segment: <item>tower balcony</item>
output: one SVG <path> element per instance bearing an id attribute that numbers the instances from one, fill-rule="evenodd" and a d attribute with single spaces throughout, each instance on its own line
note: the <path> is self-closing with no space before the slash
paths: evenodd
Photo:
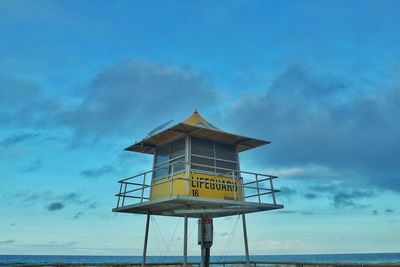
<path id="1" fill-rule="evenodd" d="M 117 212 L 189 217 L 200 218 L 208 217 L 212 218 L 240 214 L 279 209 L 283 208 L 282 204 L 277 204 L 276 195 L 280 191 L 274 188 L 273 181 L 279 177 L 265 174 L 187 162 L 178 158 L 154 169 L 117 181 L 120 185 L 117 195 L 117 204 L 113 211 Z"/>

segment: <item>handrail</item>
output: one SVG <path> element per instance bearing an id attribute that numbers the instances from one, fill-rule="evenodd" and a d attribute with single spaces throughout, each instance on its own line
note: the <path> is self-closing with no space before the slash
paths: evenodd
<path id="1" fill-rule="evenodd" d="M 172 162 L 164 166 L 155 168 L 151 170 L 144 172 L 138 174 L 130 177 L 128 177 L 118 181 L 118 183 L 141 176 L 148 173 L 154 172 L 161 169 L 168 167 L 175 164 L 186 164 L 203 167 L 207 167 L 210 168 L 210 166 L 204 165 L 202 164 L 192 163 L 185 161 L 180 161 L 176 162 Z M 233 171 L 246 174 L 258 175 L 261 176 L 268 177 L 268 179 L 274 179 L 278 178 L 277 176 L 269 175 L 260 173 L 244 171 L 240 170 L 234 170 L 226 168 L 220 167 L 215 168 L 221 170 Z"/>
<path id="2" fill-rule="evenodd" d="M 194 173 L 202 172 L 202 170 L 197 170 L 197 167 L 211 167 L 206 165 L 188 162 L 183 160 L 181 161 L 171 162 L 148 171 L 143 172 L 136 175 L 119 180 L 120 187 L 119 193 L 114 195 L 118 197 L 117 208 L 120 207 L 121 199 L 122 197 L 122 203 L 121 208 L 125 203 L 125 197 L 139 199 L 141 204 L 145 200 L 150 200 L 150 194 L 145 193 L 144 191 L 167 183 L 171 184 L 169 191 L 172 196 L 173 192 L 174 181 L 181 180 L 190 182 L 199 180 L 192 179 L 191 174 Z M 237 201 L 238 200 L 236 191 L 240 189 L 242 202 L 249 198 L 258 197 L 258 203 L 262 203 L 261 196 L 266 195 L 272 195 L 272 204 L 276 204 L 275 194 L 281 191 L 273 188 L 272 180 L 278 178 L 277 176 L 253 172 L 231 169 L 220 167 L 216 167 L 215 170 L 224 170 L 227 172 L 211 172 L 203 171 L 208 175 L 216 177 L 221 176 L 232 178 L 232 184 L 227 184 L 214 179 L 214 181 L 208 180 L 208 184 L 231 186 L 234 195 L 233 199 Z M 168 168 L 168 175 L 167 175 L 156 180 L 166 179 L 156 183 L 152 183 L 154 179 L 146 179 L 146 176 L 150 173 L 154 174 L 158 170 Z M 174 173 L 174 165 L 183 163 L 186 167 Z M 185 177 L 173 177 L 180 173 L 186 173 Z M 143 178 L 143 180 L 139 182 L 131 181 L 137 178 Z M 142 191 L 139 197 L 131 194 Z M 246 175 L 246 181 L 244 184 L 242 175 Z M 245 192 L 248 190 L 254 190 L 249 192 Z M 270 181 L 266 183 L 261 183 L 266 181 Z M 185 191 L 187 195 L 190 192 Z M 247 181 L 252 178 L 254 180 Z M 255 189 L 257 193 L 253 193 Z"/>

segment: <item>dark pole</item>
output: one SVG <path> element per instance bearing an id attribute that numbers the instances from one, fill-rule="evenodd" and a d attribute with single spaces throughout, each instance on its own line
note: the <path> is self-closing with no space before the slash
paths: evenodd
<path id="1" fill-rule="evenodd" d="M 183 266 L 186 267 L 188 262 L 187 259 L 187 238 L 188 240 L 187 236 L 188 230 L 187 232 L 188 224 L 188 219 L 187 215 L 185 215 L 184 220 L 184 252 L 183 250 L 184 258 L 184 262 Z"/>
<path id="2" fill-rule="evenodd" d="M 250 260 L 248 244 L 247 234 L 247 230 L 246 223 L 245 214 L 242 214 L 243 230 L 244 241 L 245 247 L 246 259 L 246 263 L 248 267 L 250 266 Z"/>
<path id="3" fill-rule="evenodd" d="M 148 213 L 147 216 L 146 224 L 145 235 L 143 251 L 142 263 L 142 267 L 146 266 L 145 265 L 147 249 L 148 234 L 149 230 L 150 213 Z"/>
<path id="4" fill-rule="evenodd" d="M 210 263 L 210 249 L 212 245 L 213 239 L 213 220 L 209 218 L 202 218 L 198 220 L 199 234 L 199 240 L 198 242 L 200 246 L 201 244 L 201 267 L 209 267 Z"/>
<path id="5" fill-rule="evenodd" d="M 210 263 L 210 247 L 206 247 L 205 250 L 205 267 L 209 267 Z"/>

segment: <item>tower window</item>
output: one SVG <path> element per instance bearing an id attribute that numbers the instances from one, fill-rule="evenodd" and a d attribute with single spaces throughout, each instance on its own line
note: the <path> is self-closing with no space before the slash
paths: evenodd
<path id="1" fill-rule="evenodd" d="M 236 145 L 202 138 L 191 136 L 191 170 L 213 174 L 222 175 L 227 175 L 231 176 L 233 171 L 238 170 L 238 157 L 236 147 Z"/>
<path id="2" fill-rule="evenodd" d="M 155 179 L 165 177 L 172 173 L 172 171 L 175 173 L 185 170 L 185 164 L 181 163 L 175 163 L 184 161 L 185 157 L 185 138 L 181 139 L 177 140 L 156 148 L 154 163 L 154 169 L 156 169 L 153 174 Z"/>

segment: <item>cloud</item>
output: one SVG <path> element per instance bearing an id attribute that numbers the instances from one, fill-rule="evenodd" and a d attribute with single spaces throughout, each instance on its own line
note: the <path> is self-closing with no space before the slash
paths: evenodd
<path id="1" fill-rule="evenodd" d="M 400 143 L 397 138 L 400 134 L 400 124 L 397 117 L 400 112 L 400 87 L 395 85 L 387 87 L 359 88 L 351 75 L 347 78 L 327 75 L 318 75 L 314 72 L 299 65 L 294 65 L 275 77 L 264 93 L 244 96 L 230 108 L 226 119 L 244 134 L 261 137 L 274 142 L 268 148 L 268 153 L 261 149 L 254 153 L 254 162 L 261 164 L 272 164 L 277 168 L 285 169 L 296 168 L 300 166 L 319 166 L 334 171 L 326 176 L 320 173 L 303 172 L 299 178 L 303 179 L 311 176 L 322 179 L 349 180 L 356 183 L 359 178 L 361 184 L 369 184 L 384 189 L 400 192 L 400 166 L 397 155 L 400 154 Z M 264 153 L 261 157 L 256 153 Z"/>
<path id="2" fill-rule="evenodd" d="M 299 214 L 303 215 L 315 215 L 315 213 L 310 211 L 304 211 Z"/>
<path id="3" fill-rule="evenodd" d="M 98 178 L 106 174 L 108 174 L 114 172 L 114 168 L 110 165 L 106 165 L 99 168 L 94 168 L 82 170 L 80 174 L 85 177 L 90 178 Z"/>
<path id="4" fill-rule="evenodd" d="M 83 204 L 88 202 L 88 200 L 82 200 L 81 198 L 82 194 L 76 193 L 68 193 L 70 194 L 66 194 L 61 197 L 65 202 L 69 203 L 80 204 L 78 205 Z"/>
<path id="5" fill-rule="evenodd" d="M 73 217 L 73 219 L 77 220 L 75 219 L 79 219 L 83 216 L 83 212 L 80 212 L 76 213 Z"/>
<path id="6" fill-rule="evenodd" d="M 95 202 L 93 202 L 89 204 L 88 208 L 91 209 L 96 209 L 97 207 L 97 203 Z"/>
<path id="7" fill-rule="evenodd" d="M 89 198 L 85 198 L 83 194 L 74 192 L 70 193 L 55 193 L 51 191 L 23 191 L 15 193 L 9 196 L 9 198 L 13 199 L 25 205 L 38 205 L 36 204 L 45 205 L 46 210 L 53 211 L 58 210 L 70 206 L 77 206 L 84 207 L 87 209 L 94 209 L 97 207 L 97 203 L 93 201 Z"/>
<path id="8" fill-rule="evenodd" d="M 50 204 L 47 208 L 48 211 L 55 211 L 63 209 L 65 207 L 63 203 L 59 202 L 54 202 Z"/>
<path id="9" fill-rule="evenodd" d="M 28 173 L 37 171 L 38 170 L 42 168 L 42 160 L 40 159 L 35 160 L 37 161 L 32 162 L 30 166 L 22 170 L 25 172 L 29 172 Z"/>
<path id="10" fill-rule="evenodd" d="M 73 134 L 72 144 L 77 145 L 89 140 L 101 141 L 104 136 L 131 136 L 143 137 L 144 133 L 154 128 L 157 123 L 162 123 L 173 118 L 181 118 L 182 114 L 187 114 L 197 108 L 203 111 L 209 110 L 218 103 L 220 96 L 208 76 L 200 73 L 187 66 L 180 66 L 157 63 L 146 61 L 138 61 L 127 59 L 97 73 L 88 83 L 87 87 L 68 101 L 49 95 L 38 85 L 30 81 L 0 76 L 0 123 L 5 127 L 15 127 L 68 130 Z M 13 142 L 22 142 L 35 137 L 34 135 L 22 135 L 3 140 L 4 146 Z"/>
<path id="11" fill-rule="evenodd" d="M 336 192 L 333 197 L 333 206 L 336 208 L 358 207 L 362 207 L 362 205 L 356 203 L 355 200 L 358 200 L 372 198 L 376 196 L 376 194 L 372 191 L 360 190 L 356 189 L 358 190 Z"/>
<path id="12" fill-rule="evenodd" d="M 293 214 L 297 213 L 297 211 L 289 210 L 279 210 L 275 211 L 276 213 L 289 214 Z"/>
<path id="13" fill-rule="evenodd" d="M 278 200 L 287 201 L 289 202 L 292 201 L 292 197 L 297 194 L 297 192 L 294 188 L 286 186 L 283 186 L 279 188 L 280 191 L 277 196 L 280 199 Z"/>
<path id="14" fill-rule="evenodd" d="M 4 139 L 0 142 L 0 145 L 4 147 L 8 147 L 10 146 L 19 144 L 26 141 L 30 141 L 34 139 L 40 135 L 39 133 L 24 133 L 22 134 L 16 134 L 8 137 Z"/>
<path id="15" fill-rule="evenodd" d="M 76 193 L 71 193 L 67 194 L 64 194 L 55 199 L 57 199 L 60 201 L 56 202 L 60 204 L 64 207 L 61 208 L 63 208 L 70 205 L 78 206 L 82 206 L 83 205 L 88 209 L 95 209 L 97 206 L 96 202 L 90 202 L 90 199 L 88 199 L 82 198 L 82 194 Z"/>
<path id="16" fill-rule="evenodd" d="M 75 206 L 84 206 L 88 209 L 94 209 L 98 206 L 96 202 L 89 202 L 92 200 L 85 198 L 83 198 L 83 195 L 79 193 L 71 193 L 67 194 L 59 195 L 59 196 L 53 199 L 57 199 L 57 203 L 59 203 L 64 207 L 72 205 Z"/>
<path id="17" fill-rule="evenodd" d="M 365 200 L 377 197 L 377 193 L 372 190 L 359 187 L 356 189 L 351 189 L 352 186 L 345 182 L 340 182 L 332 183 L 328 183 L 315 185 L 308 185 L 307 189 L 311 192 L 304 195 L 305 198 L 310 199 L 316 198 L 322 195 L 326 197 L 331 200 L 331 204 L 334 208 L 338 209 L 345 208 L 361 208 L 365 206 L 359 203 Z"/>
<path id="18" fill-rule="evenodd" d="M 287 210 L 279 210 L 274 212 L 277 212 L 275 213 L 288 214 L 298 214 L 307 216 L 308 215 L 315 215 L 315 213 L 310 211 L 303 211 Z"/>
<path id="19" fill-rule="evenodd" d="M 386 209 L 385 210 L 385 214 L 389 214 L 394 213 L 394 210 L 390 208 Z"/>
<path id="20" fill-rule="evenodd" d="M 279 195 L 282 196 L 289 197 L 295 194 L 296 194 L 296 190 L 290 187 L 284 186 L 283 185 L 280 189 Z"/>
<path id="21" fill-rule="evenodd" d="M 334 192 L 338 191 L 338 187 L 340 187 L 340 185 L 336 185 L 331 183 L 324 183 L 326 184 L 313 185 L 309 187 L 311 189 L 309 190 L 315 191 L 319 193 L 327 193 L 325 192 L 332 193 L 336 193 Z"/>
<path id="22" fill-rule="evenodd" d="M 11 244 L 16 242 L 16 241 L 12 239 L 9 239 L 5 240 L 0 240 L 0 245 L 3 244 Z"/>
<path id="23" fill-rule="evenodd" d="M 144 129 L 151 130 L 156 122 L 161 123 L 171 119 L 176 115 L 182 115 L 182 110 L 191 111 L 195 108 L 205 109 L 217 103 L 217 94 L 207 77 L 185 66 L 176 66 L 146 62 L 139 62 L 131 60 L 125 60 L 97 74 L 91 82 L 85 94 L 77 105 L 65 109 L 56 116 L 58 124 L 73 130 L 78 136 L 104 136 L 111 134 L 123 135 L 137 133 L 143 134 Z"/>
<path id="24" fill-rule="evenodd" d="M 314 199 L 318 197 L 316 194 L 312 193 L 307 193 L 303 195 L 305 196 L 304 197 L 311 200 L 312 199 Z"/>
<path id="25" fill-rule="evenodd" d="M 70 248 L 74 247 L 80 243 L 76 241 L 65 242 L 53 241 L 49 241 L 51 242 L 40 243 L 30 244 L 32 247 L 32 245 L 36 247 L 44 247 L 42 248 L 49 247 L 53 247 L 58 246 L 56 247 Z"/>
<path id="26" fill-rule="evenodd" d="M 18 201 L 18 200 L 25 205 L 34 205 L 38 203 L 45 202 L 47 202 L 51 200 L 55 197 L 54 193 L 51 191 L 21 191 L 15 193 L 11 195 L 11 198 Z"/>
<path id="27" fill-rule="evenodd" d="M 290 214 L 299 214 L 304 216 L 315 215 L 320 213 L 316 213 L 312 211 L 308 211 L 292 210 L 278 210 L 274 212 L 277 212 L 275 213 Z"/>
<path id="28" fill-rule="evenodd" d="M 0 122 L 3 127 L 7 126 L 16 127 L 33 128 L 47 126 L 53 123 L 52 115 L 58 112 L 61 107 L 59 102 L 46 96 L 38 85 L 32 82 L 26 80 L 0 76 Z M 35 134 L 20 134 L 4 140 L 5 144 L 14 144 L 28 140 L 36 137 Z"/>

